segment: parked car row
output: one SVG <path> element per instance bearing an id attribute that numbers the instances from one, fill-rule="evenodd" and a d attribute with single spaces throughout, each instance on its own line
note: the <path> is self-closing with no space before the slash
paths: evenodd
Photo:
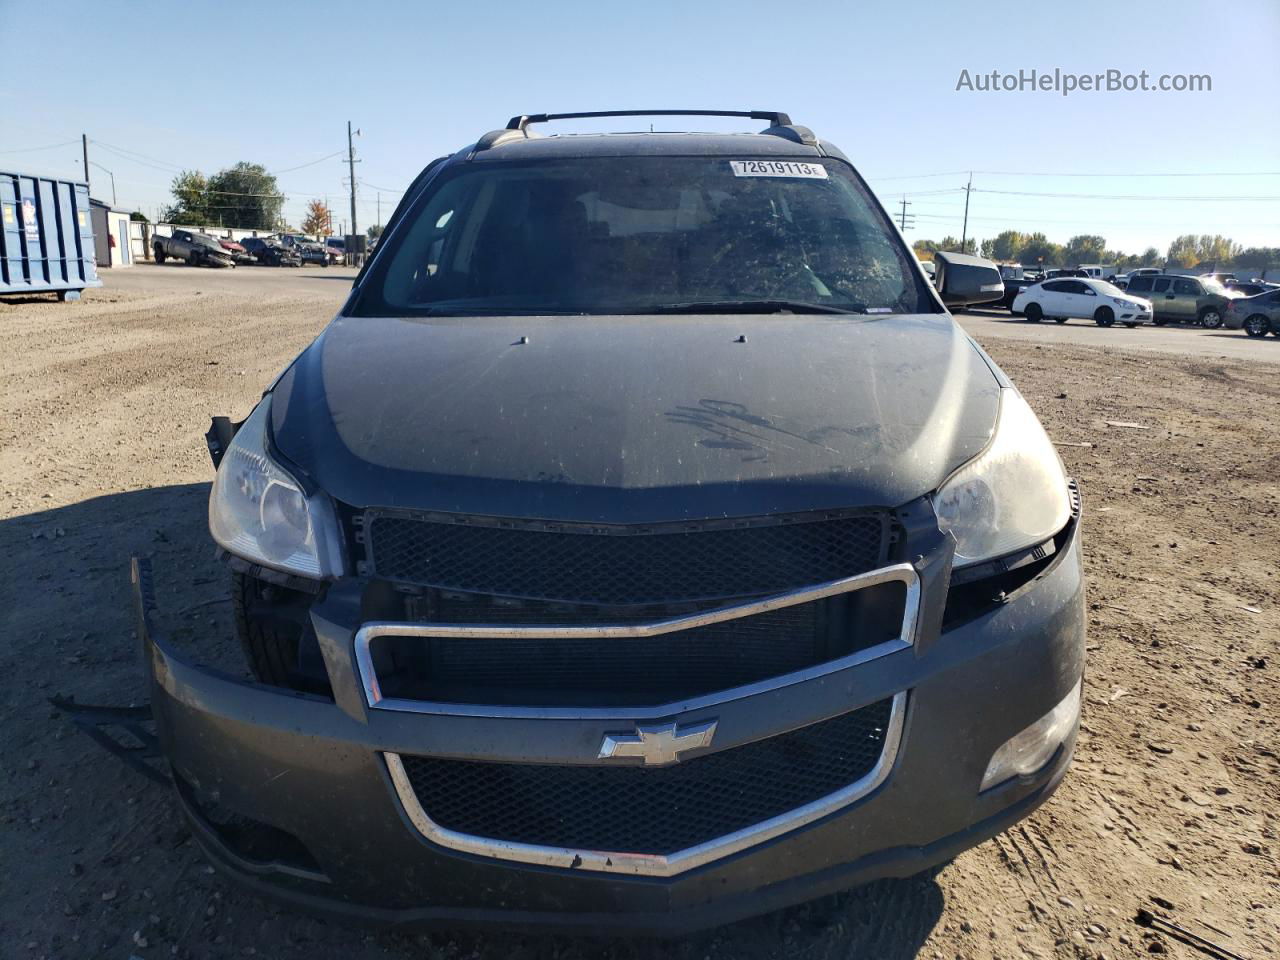
<path id="1" fill-rule="evenodd" d="M 313 263 L 325 266 L 343 261 L 344 256 L 340 240 L 336 247 L 331 243 L 321 244 L 296 234 L 261 237 L 247 237 L 237 241 L 226 238 L 216 238 L 203 233 L 186 230 L 176 230 L 169 236 L 157 234 L 152 238 L 152 250 L 156 264 L 162 264 L 169 260 L 182 261 L 192 266 L 233 267 L 237 265 L 296 266 Z"/>
<path id="2" fill-rule="evenodd" d="M 1048 317 L 1062 324 L 1072 317 L 1090 319 L 1104 328 L 1119 322 L 1131 328 L 1148 322 L 1158 326 L 1182 322 L 1195 323 L 1207 329 L 1243 329 L 1253 338 L 1280 333 L 1280 284 L 1257 281 L 1240 281 L 1231 273 L 1213 273 L 1197 276 L 1166 274 L 1158 268 L 1140 268 L 1112 280 L 1097 279 L 1083 269 L 1053 269 L 1036 274 L 1013 263 L 1000 266 L 1005 287 L 1003 299 L 995 302 L 1035 323 Z"/>

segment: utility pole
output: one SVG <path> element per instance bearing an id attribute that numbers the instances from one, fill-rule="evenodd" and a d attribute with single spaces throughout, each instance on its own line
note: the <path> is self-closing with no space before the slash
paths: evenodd
<path id="1" fill-rule="evenodd" d="M 84 168 L 86 185 L 89 186 L 90 182 L 89 164 L 87 148 L 87 134 L 82 133 L 83 164 Z"/>
<path id="2" fill-rule="evenodd" d="M 900 224 L 900 228 L 904 233 L 908 226 L 908 215 L 906 211 L 907 206 L 912 205 L 910 202 L 906 201 L 904 193 L 901 203 Z"/>
<path id="3" fill-rule="evenodd" d="M 380 200 L 380 190 L 377 194 L 377 224 L 380 228 L 381 225 Z"/>
<path id="4" fill-rule="evenodd" d="M 967 239 L 967 221 L 969 206 L 969 200 L 972 187 L 972 172 L 970 172 L 968 183 L 964 189 L 966 193 L 964 217 L 962 229 L 961 252 L 964 252 Z"/>
<path id="5" fill-rule="evenodd" d="M 350 182 L 350 202 L 351 224 L 352 248 L 350 252 L 350 265 L 358 265 L 358 256 L 355 251 L 357 242 L 355 238 L 357 231 L 356 198 L 356 179 L 354 173 L 354 157 L 353 134 L 351 121 L 348 121 L 348 133 L 349 153 L 348 158 Z"/>

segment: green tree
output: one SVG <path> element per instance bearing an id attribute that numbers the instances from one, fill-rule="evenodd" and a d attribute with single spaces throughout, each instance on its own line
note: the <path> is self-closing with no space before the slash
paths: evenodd
<path id="1" fill-rule="evenodd" d="M 1220 235 L 1201 235 L 1197 242 L 1197 253 L 1199 258 L 1198 263 L 1212 263 L 1218 265 L 1231 262 L 1241 251 L 1241 247 L 1228 238 Z"/>
<path id="2" fill-rule="evenodd" d="M 1105 239 L 1097 235 L 1078 235 L 1071 238 L 1066 245 L 1062 254 L 1065 265 L 1074 267 L 1082 263 L 1102 263 L 1105 255 Z"/>
<path id="3" fill-rule="evenodd" d="M 1138 266 L 1149 267 L 1153 267 L 1158 265 L 1162 265 L 1162 258 L 1158 249 L 1154 247 L 1147 247 L 1139 259 Z"/>
<path id="4" fill-rule="evenodd" d="M 1226 237 L 1219 235 L 1193 235 L 1189 234 L 1176 237 L 1169 247 L 1168 259 L 1173 265 L 1186 268 L 1204 264 L 1220 265 L 1231 262 L 1242 252 L 1240 246 Z"/>
<path id="5" fill-rule="evenodd" d="M 184 171 L 172 179 L 171 186 L 174 202 L 163 214 L 163 219 L 170 222 L 198 225 L 208 222 L 209 214 L 209 181 L 200 171 Z"/>
<path id="6" fill-rule="evenodd" d="M 933 253 L 940 249 L 939 245 L 934 241 L 926 239 L 918 239 L 913 244 L 913 250 L 916 254 L 918 258 L 923 260 L 932 259 Z"/>
<path id="7" fill-rule="evenodd" d="M 146 215 L 140 211 L 133 211 L 130 215 L 130 220 L 136 222 L 148 223 L 150 222 Z"/>
<path id="8" fill-rule="evenodd" d="M 279 222 L 285 198 L 280 192 L 276 179 L 261 165 L 241 161 L 232 167 L 221 171 L 208 181 L 211 212 L 217 213 L 217 222 L 226 226 L 248 229 L 269 229 Z"/>
<path id="9" fill-rule="evenodd" d="M 371 241 L 379 239 L 383 233 L 384 228 L 381 224 L 368 227 L 366 232 L 369 240 Z"/>
<path id="10" fill-rule="evenodd" d="M 1030 240 L 1030 236 L 1015 230 L 1005 230 L 996 236 L 992 242 L 991 258 L 998 260 L 1015 260 L 1023 257 L 1022 250 Z"/>
<path id="11" fill-rule="evenodd" d="M 1167 262 L 1172 266 L 1183 268 L 1194 266 L 1198 262 L 1197 239 L 1196 235 L 1182 235 L 1177 237 L 1171 242 L 1167 254 Z"/>
<path id="12" fill-rule="evenodd" d="M 1233 264 L 1236 269 L 1261 271 L 1270 268 L 1280 267 L 1280 247 L 1273 248 L 1261 247 L 1250 247 L 1242 250 L 1234 256 Z"/>
<path id="13" fill-rule="evenodd" d="M 1060 265 L 1063 260 L 1063 247 L 1048 240 L 1044 233 L 1037 232 L 1028 236 L 1018 255 L 1025 266 L 1042 265 L 1046 268 Z"/>
<path id="14" fill-rule="evenodd" d="M 976 239 L 970 238 L 965 241 L 963 246 L 958 239 L 952 236 L 946 236 L 938 243 L 937 250 L 944 252 L 956 252 L 973 255 L 977 253 L 977 243 Z"/>

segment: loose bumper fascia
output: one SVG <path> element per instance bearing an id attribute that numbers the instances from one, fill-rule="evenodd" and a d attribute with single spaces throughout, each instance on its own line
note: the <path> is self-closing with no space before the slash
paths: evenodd
<path id="1" fill-rule="evenodd" d="M 814 824 L 675 878 L 613 876 L 509 863 L 441 849 L 422 839 L 396 799 L 383 752 L 566 763 L 599 746 L 600 722 L 541 724 L 482 717 L 435 718 L 369 710 L 356 680 L 351 627 L 312 615 L 331 674 L 346 672 L 332 700 L 235 680 L 196 665 L 171 648 L 156 630 L 149 569 L 144 562 L 134 566 L 139 633 L 152 677 L 152 699 L 161 738 L 176 771 L 195 788 L 216 790 L 226 805 L 298 836 L 333 882 L 315 892 L 280 882 L 270 869 L 247 870 L 206 831 L 198 834 L 211 855 L 236 876 L 296 903 L 382 923 L 495 922 L 676 933 L 808 899 L 874 877 L 913 874 L 1005 828 L 1050 794 L 1066 769 L 1073 740 L 1041 771 L 978 794 L 987 759 L 1000 743 L 1038 718 L 1079 680 L 1083 669 L 1083 599 L 1078 537 L 1075 533 L 1050 567 L 998 609 L 929 641 L 927 658 L 909 650 L 749 703 L 727 725 L 742 742 L 777 733 L 781 710 L 795 727 L 874 701 L 888 692 L 912 690 L 901 751 L 889 779 L 866 799 Z M 1000 706 L 974 714 L 974 690 Z M 506 908 L 490 910 L 497 889 Z M 531 726 L 558 728 L 541 737 Z"/>
<path id="2" fill-rule="evenodd" d="M 273 882 L 257 864 L 247 864 L 230 854 L 206 828 L 197 833 L 212 862 L 243 887 L 263 897 L 313 915 L 382 928 L 409 931 L 464 927 L 592 936 L 640 936 L 675 938 L 722 926 L 834 894 L 876 880 L 911 877 L 949 861 L 961 853 L 997 835 L 1031 814 L 1053 795 L 1068 770 L 1075 741 L 1062 747 L 1038 780 L 1036 788 L 989 818 L 927 844 L 883 849 L 859 859 L 692 906 L 650 905 L 647 912 L 607 910 L 593 912 L 568 906 L 555 912 L 494 906 L 438 906 L 387 907 L 338 898 L 323 888 L 304 889 Z M 199 824 L 199 813 L 184 805 L 185 812 Z"/>

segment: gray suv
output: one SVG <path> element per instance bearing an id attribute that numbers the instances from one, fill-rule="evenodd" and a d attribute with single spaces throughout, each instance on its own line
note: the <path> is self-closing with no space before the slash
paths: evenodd
<path id="1" fill-rule="evenodd" d="M 1003 292 L 993 263 L 939 253 L 935 290 L 861 176 L 838 149 L 778 112 L 726 113 L 767 123 L 762 133 L 535 136 L 534 126 L 584 114 L 524 116 L 429 165 L 412 184 L 337 317 L 271 385 L 243 422 L 216 419 L 207 439 L 218 468 L 208 508 L 211 533 L 228 566 L 249 681 L 203 665 L 166 640 L 143 559 L 133 565 L 141 635 L 151 673 L 152 705 L 185 813 L 210 859 L 231 876 L 294 905 L 387 924 L 500 923 L 671 934 L 767 911 L 876 878 L 920 872 L 1009 827 L 1049 798 L 1066 772 L 1076 737 L 1085 659 L 1079 498 L 1027 401 L 949 314 L 945 304 L 989 300 Z"/>
<path id="2" fill-rule="evenodd" d="M 1211 330 L 1222 325 L 1232 295 L 1216 280 L 1210 277 L 1203 278 L 1175 275 L 1133 276 L 1125 291 L 1152 302 L 1155 325 L 1182 322 L 1193 322 Z"/>

